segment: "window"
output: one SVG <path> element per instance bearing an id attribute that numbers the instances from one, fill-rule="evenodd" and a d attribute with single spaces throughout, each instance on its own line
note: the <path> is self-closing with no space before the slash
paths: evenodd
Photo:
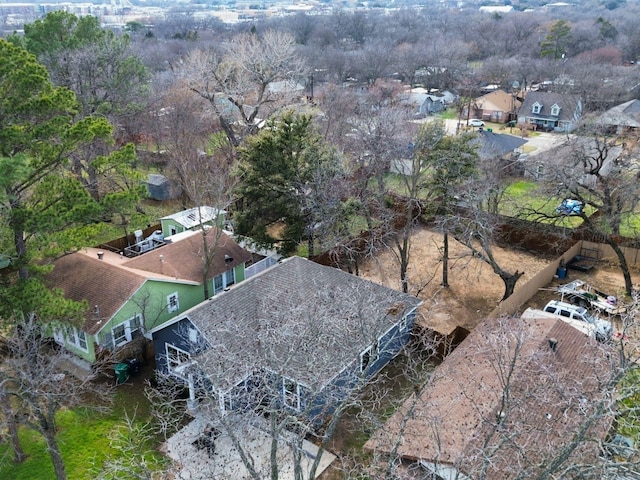
<path id="1" fill-rule="evenodd" d="M 196 344 L 198 340 L 198 331 L 194 328 L 189 328 L 189 340 L 192 344 Z"/>
<path id="2" fill-rule="evenodd" d="M 219 275 L 214 278 L 214 295 L 222 291 L 224 287 L 223 276 Z"/>
<path id="3" fill-rule="evenodd" d="M 170 235 L 174 235 L 177 234 L 177 229 L 175 225 L 171 225 L 170 228 Z"/>
<path id="4" fill-rule="evenodd" d="M 178 310 L 179 306 L 178 294 L 179 293 L 175 292 L 167 296 L 167 309 L 169 313 L 174 312 Z"/>
<path id="5" fill-rule="evenodd" d="M 225 286 L 228 287 L 234 284 L 235 282 L 235 269 L 231 269 L 225 272 Z"/>
<path id="6" fill-rule="evenodd" d="M 113 336 L 113 341 L 115 348 L 126 343 L 130 340 L 127 337 L 127 330 L 125 322 L 113 328 L 112 332 Z"/>
<path id="7" fill-rule="evenodd" d="M 282 382 L 282 392 L 283 398 L 285 405 L 296 410 L 300 410 L 300 388 L 297 382 L 283 377 Z"/>
<path id="8" fill-rule="evenodd" d="M 54 331 L 54 338 L 58 343 L 62 344 L 67 343 L 75 347 L 88 352 L 87 344 L 86 333 L 75 328 L 74 326 L 70 328 L 61 329 Z"/>
<path id="9" fill-rule="evenodd" d="M 229 287 L 235 283 L 235 273 L 234 269 L 230 269 L 222 274 L 215 277 L 213 281 L 214 285 L 214 295 L 224 290 L 225 288 Z"/>
<path id="10" fill-rule="evenodd" d="M 120 324 L 112 328 L 111 333 L 111 339 L 106 340 L 108 344 L 112 344 L 113 348 L 116 348 L 129 342 L 133 339 L 132 334 L 140 329 L 143 322 L 141 314 L 136 314 L 131 318 Z"/>
<path id="11" fill-rule="evenodd" d="M 536 102 L 532 105 L 532 113 L 537 114 L 541 113 L 542 107 L 542 106 L 540 103 Z"/>
<path id="12" fill-rule="evenodd" d="M 554 116 L 558 116 L 560 112 L 560 106 L 559 106 L 556 104 L 554 104 L 551 108 L 551 115 Z"/>
<path id="13" fill-rule="evenodd" d="M 368 368 L 374 363 L 375 363 L 378 357 L 378 352 L 377 345 L 373 345 L 364 350 L 360 355 L 360 368 L 362 373 L 367 373 Z"/>
<path id="14" fill-rule="evenodd" d="M 174 370 L 182 364 L 187 363 L 190 359 L 190 354 L 183 350 L 170 344 L 166 344 L 166 349 L 167 367 L 170 372 L 182 377 L 182 376 Z"/>

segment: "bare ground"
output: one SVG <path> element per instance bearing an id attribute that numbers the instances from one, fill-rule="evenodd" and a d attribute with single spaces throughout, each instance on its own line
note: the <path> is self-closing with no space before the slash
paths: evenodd
<path id="1" fill-rule="evenodd" d="M 422 227 L 411 237 L 410 264 L 408 273 L 410 293 L 423 299 L 421 322 L 428 327 L 442 333 L 450 333 L 458 326 L 471 330 L 496 307 L 504 293 L 504 284 L 498 275 L 494 273 L 489 265 L 477 258 L 470 256 L 466 248 L 450 238 L 449 288 L 442 287 L 442 265 L 441 260 L 442 234 Z M 510 272 L 525 271 L 516 286 L 517 290 L 556 257 L 519 250 L 495 247 L 493 253 L 500 266 Z M 400 289 L 399 264 L 393 252 L 388 249 L 373 258 L 367 259 L 360 267 L 360 276 L 395 289 Z M 588 274 L 570 271 L 570 279 L 583 278 L 594 283 L 599 289 L 617 294 L 622 290 L 624 285 L 621 273 L 615 266 L 601 264 Z M 559 298 L 552 292 L 541 292 L 540 298 Z M 537 295 L 529 302 L 541 303 Z"/>

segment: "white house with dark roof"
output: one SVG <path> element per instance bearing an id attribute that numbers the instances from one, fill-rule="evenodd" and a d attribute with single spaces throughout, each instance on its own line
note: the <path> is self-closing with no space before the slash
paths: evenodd
<path id="1" fill-rule="evenodd" d="M 523 101 L 518 112 L 518 123 L 534 125 L 538 129 L 562 132 L 569 132 L 575 129 L 582 114 L 582 101 L 579 95 L 569 94 L 563 94 L 551 92 L 529 92 Z"/>
<path id="2" fill-rule="evenodd" d="M 400 352 L 409 339 L 421 300 L 331 267 L 323 266 L 299 257 L 292 257 L 194 308 L 152 332 L 157 369 L 186 379 L 186 370 L 190 368 L 219 400 L 220 410 L 227 411 L 251 404 L 256 398 L 302 414 L 311 419 L 321 420 L 329 413 L 338 399 L 381 368 Z"/>

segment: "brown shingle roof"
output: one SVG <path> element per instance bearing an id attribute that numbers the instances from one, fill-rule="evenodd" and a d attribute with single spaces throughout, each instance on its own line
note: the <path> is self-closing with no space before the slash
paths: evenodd
<path id="1" fill-rule="evenodd" d="M 123 304 L 124 300 L 129 299 L 146 280 L 144 276 L 78 252 L 63 257 L 56 261 L 54 268 L 47 278 L 48 283 L 53 287 L 62 289 L 66 298 L 77 301 L 87 301 L 89 307 L 85 316 L 86 321 L 83 329 L 90 334 L 94 334 L 101 328 L 102 322 L 111 318 Z"/>
<path id="2" fill-rule="evenodd" d="M 495 319 L 483 322 L 469 336 L 434 372 L 432 378 L 419 396 L 412 396 L 366 444 L 364 448 L 389 454 L 398 441 L 397 454 L 409 460 L 422 460 L 453 466 L 473 479 L 483 465 L 487 469 L 485 479 L 531 478 L 540 473 L 549 459 L 553 458 L 579 428 L 592 416 L 599 401 L 607 401 L 603 388 L 612 374 L 608 362 L 609 347 L 598 344 L 559 319 Z M 595 442 L 578 447 L 569 457 L 590 456 L 594 458 L 598 451 L 596 442 L 609 429 L 611 419 L 602 418 L 589 431 L 588 436 L 594 433 Z M 549 338 L 557 339 L 557 351 L 551 351 Z"/>
<path id="3" fill-rule="evenodd" d="M 203 267 L 204 251 L 202 235 L 201 231 L 194 231 L 192 235 L 130 260 L 126 261 L 123 265 L 127 267 L 172 277 L 201 283 L 203 278 L 202 271 Z M 213 228 L 208 231 L 207 236 L 209 248 L 216 252 L 206 277 L 209 279 L 251 259 L 251 254 L 238 245 L 233 239 L 220 230 Z M 226 261 L 225 256 L 232 260 Z"/>
<path id="4" fill-rule="evenodd" d="M 88 301 L 88 307 L 83 328 L 88 334 L 95 334 L 130 298 L 147 279 L 195 284 L 202 283 L 202 260 L 198 253 L 202 247 L 202 239 L 198 231 L 192 235 L 130 260 L 112 252 L 107 251 L 101 252 L 103 260 L 97 258 L 98 249 L 88 248 L 76 253 L 68 255 L 56 261 L 53 271 L 47 276 L 47 281 L 50 286 L 62 289 L 67 298 L 77 301 Z M 215 258 L 210 268 L 208 279 L 249 260 L 251 255 L 223 232 L 219 237 Z M 225 254 L 234 260 L 225 261 Z M 159 255 L 164 256 L 161 263 Z"/>
<path id="5" fill-rule="evenodd" d="M 407 312 L 422 303 L 419 299 L 331 267 L 323 266 L 299 257 L 293 257 L 196 307 L 186 314 L 212 345 L 197 361 L 219 390 L 224 391 L 258 368 L 266 367 L 310 386 L 323 386 L 356 358 L 359 352 L 369 345 Z"/>

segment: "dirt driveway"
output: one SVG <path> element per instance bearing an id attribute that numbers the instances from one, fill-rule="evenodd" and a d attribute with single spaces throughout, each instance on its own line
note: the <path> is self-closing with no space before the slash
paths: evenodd
<path id="1" fill-rule="evenodd" d="M 420 321 L 424 326 L 445 334 L 452 332 L 458 326 L 471 330 L 496 307 L 504 293 L 504 284 L 486 263 L 469 255 L 465 247 L 450 239 L 450 251 L 449 288 L 441 287 L 442 269 L 441 258 L 442 234 L 423 227 L 416 231 L 411 240 L 410 265 L 408 273 L 410 293 L 419 297 L 424 301 Z M 495 247 L 494 254 L 502 268 L 512 272 L 516 270 L 525 272 L 516 286 L 516 290 L 555 258 L 520 250 L 511 250 Z M 365 261 L 359 270 L 362 277 L 395 289 L 400 289 L 399 265 L 392 251 L 386 250 L 376 258 Z M 592 282 L 600 289 L 616 294 L 624 290 L 622 276 L 614 266 L 600 265 L 584 279 Z M 542 291 L 525 306 L 544 306 L 546 297 L 559 299 L 552 291 Z M 569 271 L 569 278 L 561 282 L 585 277 L 582 272 Z"/>

